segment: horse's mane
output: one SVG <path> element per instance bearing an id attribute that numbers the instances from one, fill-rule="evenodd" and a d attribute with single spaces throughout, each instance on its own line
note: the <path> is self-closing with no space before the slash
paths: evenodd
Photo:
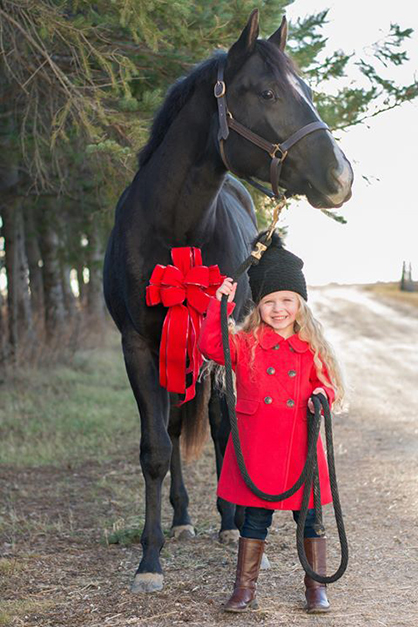
<path id="1" fill-rule="evenodd" d="M 194 67 L 192 71 L 187 75 L 178 79 L 169 89 L 162 105 L 155 115 L 150 134 L 149 140 L 139 153 L 138 158 L 140 167 L 145 165 L 162 142 L 170 126 L 193 92 L 196 86 L 203 82 L 213 79 L 219 61 L 226 58 L 227 53 L 217 51 L 208 59 Z M 286 78 L 288 72 L 295 73 L 295 68 L 289 57 L 279 50 L 277 46 L 265 40 L 257 40 L 256 49 L 277 81 L 281 88 L 292 88 Z"/>
<path id="2" fill-rule="evenodd" d="M 216 52 L 213 56 L 198 65 L 186 76 L 179 78 L 169 89 L 162 105 L 155 117 L 152 126 L 149 141 L 139 153 L 139 167 L 144 166 L 161 143 L 170 126 L 193 92 L 196 86 L 200 83 L 211 79 L 218 64 L 219 60 L 226 57 L 226 52 Z"/>

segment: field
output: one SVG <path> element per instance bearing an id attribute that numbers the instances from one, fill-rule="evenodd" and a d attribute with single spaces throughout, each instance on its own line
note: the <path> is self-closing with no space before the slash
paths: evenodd
<path id="1" fill-rule="evenodd" d="M 2 496 L 0 514 L 0 569 L 1 589 L 0 626 L 45 627 L 120 627 L 184 625 L 236 625 L 356 627 L 362 626 L 411 627 L 417 624 L 416 587 L 418 572 L 417 402 L 418 330 L 414 293 L 405 303 L 377 288 L 330 287 L 312 289 L 310 299 L 345 365 L 352 395 L 349 410 L 335 417 L 336 463 L 350 549 L 350 566 L 344 578 L 328 588 L 333 612 L 323 617 L 307 616 L 303 610 L 303 574 L 296 555 L 293 520 L 286 512 L 276 514 L 266 550 L 272 568 L 261 573 L 259 581 L 260 609 L 239 617 L 221 612 L 233 582 L 236 547 L 222 545 L 216 540 L 219 523 L 215 499 L 216 480 L 213 450 L 209 440 L 200 459 L 184 468 L 197 538 L 184 542 L 169 537 L 171 511 L 168 499 L 169 476 L 164 483 L 163 515 L 166 543 L 161 554 L 166 583 L 163 591 L 145 596 L 132 595 L 128 590 L 142 552 L 138 541 L 144 518 L 143 483 L 138 462 L 139 420 L 122 362 L 119 339 L 111 326 L 100 347 L 77 352 L 70 362 L 41 369 L 25 368 L 0 383 L 0 488 Z M 330 510 L 326 512 L 332 570 L 338 565 L 338 544 Z"/>
<path id="2" fill-rule="evenodd" d="M 417 291 L 411 292 L 401 291 L 399 288 L 399 282 L 382 282 L 363 286 L 365 287 L 363 288 L 376 295 L 381 299 L 395 302 L 399 304 L 405 304 L 418 307 L 418 285 L 415 281 L 415 290 Z"/>

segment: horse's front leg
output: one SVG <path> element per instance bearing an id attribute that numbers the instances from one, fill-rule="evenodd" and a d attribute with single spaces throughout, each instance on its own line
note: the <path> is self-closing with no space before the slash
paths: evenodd
<path id="1" fill-rule="evenodd" d="M 161 486 L 169 467 L 171 454 L 171 443 L 167 430 L 169 411 L 169 393 L 158 384 L 158 357 L 152 354 L 147 345 L 136 332 L 130 331 L 122 335 L 122 345 L 127 372 L 137 403 L 141 420 L 140 460 L 145 482 L 146 501 L 145 524 L 141 538 L 143 553 L 131 590 L 135 592 L 150 592 L 163 589 L 163 575 L 159 555 L 164 543 L 164 537 L 161 525 Z"/>

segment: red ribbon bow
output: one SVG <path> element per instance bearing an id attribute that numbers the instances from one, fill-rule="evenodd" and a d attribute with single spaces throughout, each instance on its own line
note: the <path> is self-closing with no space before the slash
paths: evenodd
<path id="1" fill-rule="evenodd" d="M 159 362 L 160 384 L 170 392 L 183 393 L 185 397 L 181 404 L 195 397 L 195 387 L 198 375 L 203 359 L 197 345 L 203 314 L 207 309 L 210 299 L 226 276 L 221 275 L 217 265 L 203 267 L 200 249 L 192 247 L 183 247 L 171 249 L 172 265 L 156 265 L 150 279 L 150 284 L 146 289 L 146 302 L 148 306 L 162 304 L 169 308 L 164 321 L 160 345 Z M 186 388 L 186 377 L 189 373 L 193 376 L 191 384 Z"/>

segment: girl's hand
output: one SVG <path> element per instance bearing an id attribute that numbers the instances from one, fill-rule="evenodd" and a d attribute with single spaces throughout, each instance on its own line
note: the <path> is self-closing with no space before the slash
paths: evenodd
<path id="1" fill-rule="evenodd" d="M 226 277 L 222 284 L 217 290 L 215 294 L 216 298 L 221 301 L 224 294 L 228 296 L 228 302 L 230 302 L 234 299 L 237 286 L 237 282 L 233 282 L 232 278 Z"/>
<path id="2" fill-rule="evenodd" d="M 326 398 L 328 398 L 326 393 L 324 389 L 319 387 L 314 390 L 313 389 L 313 394 L 318 394 L 322 393 Z M 308 407 L 310 412 L 313 413 L 315 412 L 315 409 L 312 401 L 310 397 L 308 400 Z"/>

